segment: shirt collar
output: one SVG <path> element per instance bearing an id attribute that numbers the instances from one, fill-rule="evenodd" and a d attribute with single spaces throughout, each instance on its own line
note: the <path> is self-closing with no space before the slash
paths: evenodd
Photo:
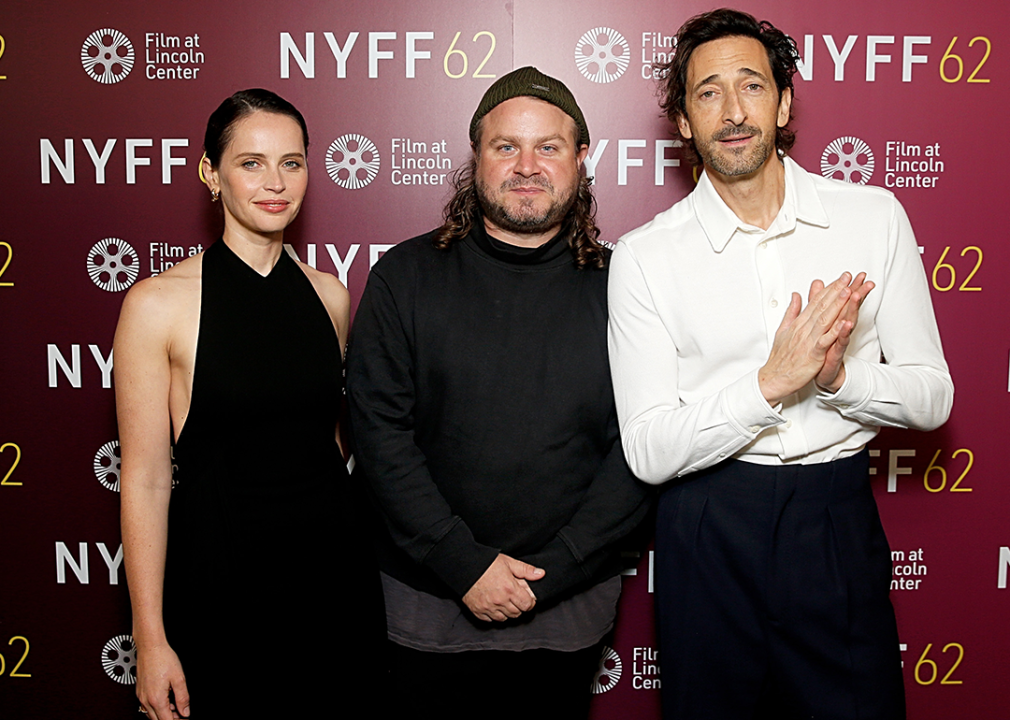
<path id="1" fill-rule="evenodd" d="M 789 157 L 785 157 L 783 161 L 785 170 L 785 195 L 782 208 L 770 227 L 776 229 L 776 234 L 780 234 L 794 227 L 797 221 L 824 228 L 829 226 L 829 219 L 819 197 L 812 177 Z M 741 221 L 722 199 L 709 179 L 707 173 L 702 173 L 697 186 L 692 195 L 696 215 L 714 252 L 722 252 L 737 231 L 753 228 Z"/>

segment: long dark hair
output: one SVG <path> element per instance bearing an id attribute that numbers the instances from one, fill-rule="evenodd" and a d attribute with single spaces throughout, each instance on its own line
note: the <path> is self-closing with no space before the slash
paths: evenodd
<path id="1" fill-rule="evenodd" d="M 681 137 L 677 123 L 679 117 L 687 118 L 686 106 L 687 74 L 691 54 L 702 44 L 725 37 L 741 36 L 756 39 L 765 47 L 780 99 L 785 89 L 793 90 L 793 76 L 796 72 L 799 55 L 795 41 L 766 21 L 758 21 L 749 14 L 731 9 L 723 8 L 694 16 L 685 22 L 677 32 L 674 55 L 670 61 L 657 67 L 664 78 L 660 105 L 673 125 L 675 137 L 684 142 L 685 154 L 694 165 L 701 164 L 693 140 Z M 788 121 L 786 126 L 777 128 L 776 137 L 776 148 L 781 155 L 786 155 L 795 142 L 795 132 L 788 128 Z"/>
<path id="2" fill-rule="evenodd" d="M 238 91 L 222 102 L 209 118 L 204 139 L 204 150 L 213 167 L 217 169 L 224 151 L 230 141 L 235 122 L 257 111 L 264 111 L 288 116 L 297 122 L 301 129 L 305 148 L 309 145 L 307 126 L 301 113 L 290 103 L 274 93 L 265 89 L 256 88 Z"/>
<path id="3" fill-rule="evenodd" d="M 577 267 L 603 269 L 606 265 L 606 249 L 597 241 L 600 231 L 595 221 L 596 203 L 591 188 L 591 179 L 581 176 L 574 203 L 562 222 L 562 231 L 569 234 L 568 242 Z M 476 158 L 471 157 L 470 161 L 456 170 L 451 178 L 455 193 L 443 210 L 443 224 L 438 230 L 433 240 L 434 247 L 447 251 L 453 243 L 464 238 L 471 232 L 474 224 L 481 216 L 475 176 L 477 165 Z"/>

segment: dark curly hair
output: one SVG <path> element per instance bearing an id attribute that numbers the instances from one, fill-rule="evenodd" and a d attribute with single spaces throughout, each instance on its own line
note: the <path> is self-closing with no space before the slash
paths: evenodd
<path id="1" fill-rule="evenodd" d="M 577 267 L 603 269 L 606 265 L 607 251 L 598 240 L 601 231 L 595 223 L 596 203 L 591 187 L 592 179 L 581 175 L 574 203 L 562 222 L 561 232 L 568 234 L 568 242 Z M 437 249 L 448 250 L 453 243 L 466 237 L 481 216 L 481 208 L 476 183 L 477 157 L 473 156 L 467 163 L 456 170 L 452 175 L 453 196 L 443 210 L 443 224 L 436 232 L 433 243 Z M 475 139 L 475 147 L 480 148 L 480 126 Z"/>
<path id="2" fill-rule="evenodd" d="M 749 37 L 757 40 L 765 47 L 780 100 L 785 89 L 793 90 L 793 76 L 796 72 L 799 55 L 795 41 L 766 21 L 758 21 L 747 13 L 726 8 L 722 8 L 694 16 L 685 22 L 677 32 L 674 55 L 669 62 L 656 66 L 664 79 L 660 91 L 661 97 L 660 106 L 673 125 L 676 138 L 684 141 L 685 154 L 694 165 L 701 164 L 694 141 L 681 136 L 677 122 L 679 117 L 687 118 L 686 103 L 688 66 L 692 53 L 702 44 L 725 37 Z M 777 128 L 776 147 L 780 154 L 786 155 L 795 142 L 795 132 L 790 129 L 786 126 Z"/>

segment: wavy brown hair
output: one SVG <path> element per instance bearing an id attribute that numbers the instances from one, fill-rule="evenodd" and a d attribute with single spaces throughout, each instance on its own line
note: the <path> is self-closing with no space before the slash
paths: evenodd
<path id="1" fill-rule="evenodd" d="M 591 179 L 580 175 L 578 190 L 573 204 L 562 222 L 562 232 L 569 235 L 568 242 L 577 267 L 603 269 L 606 265 L 607 251 L 598 241 L 600 230 L 595 222 L 596 202 L 591 189 Z M 436 232 L 433 243 L 437 249 L 448 250 L 453 243 L 466 237 L 471 231 L 475 222 L 481 217 L 481 209 L 476 186 L 477 157 L 473 157 L 454 172 L 452 178 L 454 194 L 443 211 L 443 224 Z"/>
<path id="2" fill-rule="evenodd" d="M 693 139 L 682 138 L 677 123 L 678 117 L 687 118 L 686 105 L 688 65 L 692 54 L 701 44 L 726 37 L 748 37 L 758 40 L 765 48 L 780 99 L 785 89 L 793 90 L 793 76 L 797 70 L 799 55 L 795 41 L 767 21 L 758 21 L 749 14 L 731 9 L 723 8 L 694 16 L 685 22 L 678 31 L 675 40 L 675 53 L 669 62 L 656 66 L 664 80 L 660 90 L 660 106 L 673 125 L 674 137 L 683 142 L 686 157 L 695 165 L 701 164 Z M 788 128 L 788 121 L 786 126 L 777 128 L 775 146 L 780 155 L 787 155 L 795 141 L 795 132 Z"/>

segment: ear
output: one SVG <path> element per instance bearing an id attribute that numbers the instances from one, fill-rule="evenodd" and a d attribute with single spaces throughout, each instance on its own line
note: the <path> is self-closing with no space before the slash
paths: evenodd
<path id="1" fill-rule="evenodd" d="M 682 113 L 678 113 L 676 117 L 677 126 L 681 136 L 685 139 L 691 139 L 693 135 L 690 125 L 686 116 Z"/>
<path id="2" fill-rule="evenodd" d="M 221 190 L 217 171 L 213 168 L 210 160 L 204 155 L 201 160 L 200 169 L 201 178 L 212 192 Z"/>
<path id="3" fill-rule="evenodd" d="M 792 95 L 792 89 L 786 88 L 781 94 L 778 108 L 777 123 L 777 127 L 784 127 L 789 121 L 791 109 Z"/>
<path id="4" fill-rule="evenodd" d="M 589 150 L 589 145 L 584 144 L 579 147 L 576 157 L 577 167 L 581 169 L 585 159 L 587 157 Z"/>

